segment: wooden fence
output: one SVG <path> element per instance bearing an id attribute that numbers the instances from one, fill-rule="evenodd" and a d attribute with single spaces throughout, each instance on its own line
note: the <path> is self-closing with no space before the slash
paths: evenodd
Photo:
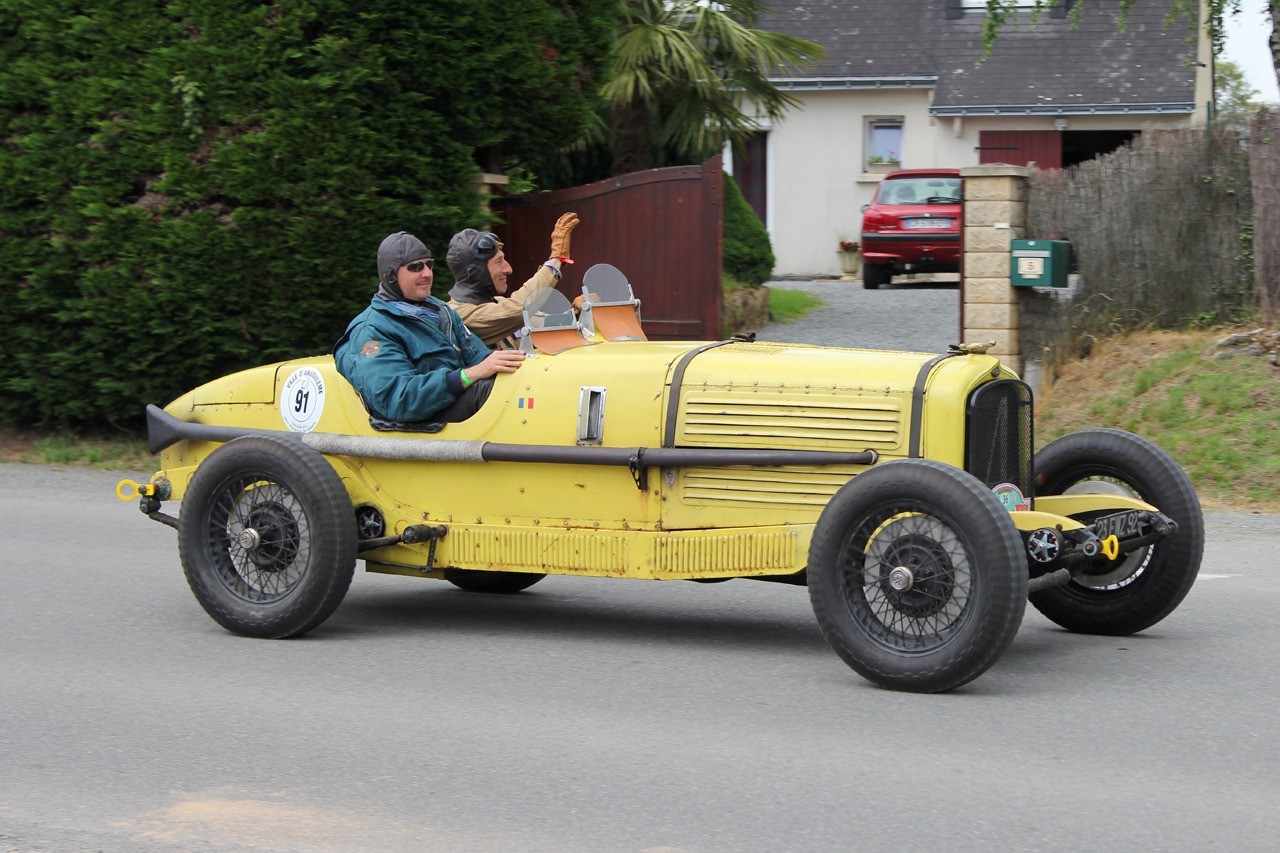
<path id="1" fill-rule="evenodd" d="M 1079 281 L 1067 299 L 1063 293 L 1023 293 L 1021 343 L 1023 354 L 1043 353 L 1048 359 L 1087 351 L 1091 339 L 1136 328 L 1182 328 L 1198 323 L 1242 322 L 1258 318 L 1260 298 L 1257 285 L 1276 273 L 1276 225 L 1263 237 L 1254 199 L 1264 193 L 1264 213 L 1277 218 L 1275 145 L 1250 145 L 1248 131 L 1230 128 L 1170 130 L 1148 130 L 1123 149 L 1065 170 L 1034 170 L 1028 200 L 1028 237 L 1070 240 L 1078 263 Z M 1270 258 L 1255 279 L 1255 254 Z M 1267 147 L 1268 179 L 1257 165 Z"/>
<path id="2" fill-rule="evenodd" d="M 1253 260 L 1256 283 L 1259 291 L 1261 322 L 1272 328 L 1280 326 L 1280 112 L 1265 110 L 1256 115 L 1251 126 L 1249 151 L 1253 208 L 1252 237 Z"/>
<path id="3" fill-rule="evenodd" d="M 571 238 L 572 266 L 566 266 L 559 289 L 571 298 L 581 293 L 582 274 L 594 263 L 610 263 L 626 274 L 642 304 L 642 325 L 650 339 L 718 339 L 721 335 L 723 226 L 721 157 L 716 157 L 699 166 L 672 167 L 633 173 L 580 187 L 493 200 L 492 209 L 505 221 L 493 229 L 506 244 L 505 252 L 513 267 L 513 281 L 525 281 L 547 257 L 551 229 L 563 212 L 576 211 L 581 219 Z"/>

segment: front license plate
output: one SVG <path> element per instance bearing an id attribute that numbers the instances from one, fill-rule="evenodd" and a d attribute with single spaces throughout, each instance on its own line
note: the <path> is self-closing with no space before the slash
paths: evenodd
<path id="1" fill-rule="evenodd" d="M 1094 531 L 1100 539 L 1104 539 L 1111 535 L 1115 535 L 1120 541 L 1137 536 L 1141 532 L 1143 511 L 1131 510 L 1097 518 L 1092 524 Z"/>
<path id="2" fill-rule="evenodd" d="M 947 229 L 952 227 L 952 221 L 948 219 L 927 218 L 929 219 L 906 219 L 902 220 L 902 225 L 904 229 Z"/>

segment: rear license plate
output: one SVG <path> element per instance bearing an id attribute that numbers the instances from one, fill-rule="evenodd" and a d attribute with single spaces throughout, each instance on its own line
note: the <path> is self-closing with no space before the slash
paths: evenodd
<path id="1" fill-rule="evenodd" d="M 934 218 L 927 218 L 923 219 L 906 219 L 902 220 L 902 225 L 904 229 L 948 229 L 952 227 L 952 220 L 948 219 Z"/>
<path id="2" fill-rule="evenodd" d="M 1143 511 L 1131 510 L 1097 518 L 1093 523 L 1093 529 L 1099 538 L 1104 539 L 1111 535 L 1115 535 L 1120 541 L 1137 536 L 1141 532 Z"/>

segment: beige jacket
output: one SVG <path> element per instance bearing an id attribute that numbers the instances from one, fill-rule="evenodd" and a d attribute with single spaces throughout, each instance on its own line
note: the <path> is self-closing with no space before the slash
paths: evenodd
<path id="1" fill-rule="evenodd" d="M 542 265 L 535 274 L 518 289 L 508 295 L 496 296 L 493 302 L 481 304 L 471 304 L 449 301 L 448 305 L 459 314 L 467 328 L 491 348 L 520 329 L 523 324 L 522 312 L 524 303 L 534 291 L 545 288 L 555 288 L 558 278 L 550 267 Z"/>

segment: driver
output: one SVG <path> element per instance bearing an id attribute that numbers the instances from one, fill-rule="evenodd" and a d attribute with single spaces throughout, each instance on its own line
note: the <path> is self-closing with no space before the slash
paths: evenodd
<path id="1" fill-rule="evenodd" d="M 502 242 L 492 233 L 466 229 L 454 235 L 449 244 L 446 259 L 456 283 L 450 292 L 449 306 L 458 313 L 469 330 L 481 338 L 488 347 L 503 343 L 523 325 L 522 309 L 526 301 L 536 290 L 555 287 L 561 278 L 561 263 L 569 261 L 571 233 L 579 221 L 577 213 L 562 214 L 552 230 L 550 256 L 521 287 L 508 295 L 508 279 L 513 269 L 506 259 Z"/>
<path id="2" fill-rule="evenodd" d="M 516 372 L 525 355 L 516 349 L 492 352 L 467 330 L 458 314 L 432 295 L 433 255 L 418 238 L 403 231 L 385 237 L 377 251 L 378 289 L 367 309 L 353 319 L 333 349 L 337 369 L 356 389 L 370 413 L 377 419 L 394 422 L 455 422 L 465 420 L 479 410 L 489 395 L 495 374 Z"/>

